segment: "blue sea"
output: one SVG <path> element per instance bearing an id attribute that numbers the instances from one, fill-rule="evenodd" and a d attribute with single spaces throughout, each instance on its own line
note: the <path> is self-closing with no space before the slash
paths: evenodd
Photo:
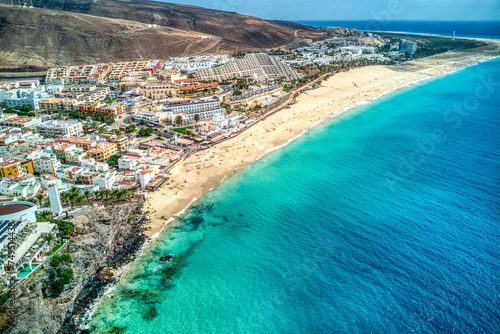
<path id="1" fill-rule="evenodd" d="M 124 279 L 112 292 L 114 298 L 104 298 L 91 321 L 91 333 L 448 333 L 500 333 L 500 210 L 500 60 L 493 60 L 403 89 L 345 113 L 339 117 L 317 127 L 285 147 L 271 153 L 244 170 L 240 170 L 188 210 L 178 221 L 178 226 L 164 232 L 134 264 Z M 177 257 L 173 263 L 158 263 L 157 258 L 170 253 Z"/>
<path id="2" fill-rule="evenodd" d="M 432 34 L 444 36 L 451 36 L 454 28 L 458 37 L 477 38 L 500 39 L 500 21 L 407 21 L 391 20 L 381 17 L 382 19 L 349 21 L 342 20 L 332 21 L 296 21 L 299 23 L 319 27 L 343 27 L 351 29 L 374 31 L 390 31 L 397 32 L 420 33 Z"/>

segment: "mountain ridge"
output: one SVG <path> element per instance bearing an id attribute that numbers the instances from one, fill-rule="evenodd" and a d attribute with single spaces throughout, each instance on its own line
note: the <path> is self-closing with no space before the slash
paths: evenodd
<path id="1" fill-rule="evenodd" d="M 34 8 L 0 5 L 0 67 L 1 71 L 40 70 L 54 66 L 127 60 L 161 58 L 214 53 L 231 54 L 238 50 L 262 50 L 268 48 L 284 48 L 288 45 L 295 45 L 303 39 L 323 39 L 326 35 L 324 30 L 292 23 L 269 21 L 250 16 L 192 6 L 174 4 L 144 0 L 133 1 L 125 0 L 33 0 Z"/>

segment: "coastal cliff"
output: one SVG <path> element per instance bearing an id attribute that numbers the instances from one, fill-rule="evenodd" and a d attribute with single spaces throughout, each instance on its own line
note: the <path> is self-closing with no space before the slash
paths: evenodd
<path id="1" fill-rule="evenodd" d="M 32 334 L 53 333 L 77 333 L 77 325 L 89 305 L 98 297 L 105 286 L 114 281 L 114 271 L 132 260 L 135 253 L 142 245 L 146 239 L 143 233 L 143 226 L 146 220 L 145 215 L 142 211 L 142 203 L 129 203 L 106 208 L 90 208 L 74 214 L 72 221 L 80 232 L 72 240 L 67 248 L 72 260 L 71 268 L 74 272 L 74 279 L 69 283 L 61 294 L 55 295 L 49 290 L 50 279 L 49 270 L 44 270 L 38 273 L 18 288 L 16 302 L 18 309 L 16 325 L 9 333 L 28 333 Z M 45 268 L 50 266 L 46 263 Z"/>

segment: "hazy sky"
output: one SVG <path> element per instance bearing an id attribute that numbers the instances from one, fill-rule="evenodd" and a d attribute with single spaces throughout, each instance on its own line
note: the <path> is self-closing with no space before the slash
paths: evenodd
<path id="1" fill-rule="evenodd" d="M 500 20 L 500 0 L 167 0 L 166 2 L 178 3 L 236 12 L 242 14 L 246 14 L 268 19 L 297 20 L 433 20 Z"/>

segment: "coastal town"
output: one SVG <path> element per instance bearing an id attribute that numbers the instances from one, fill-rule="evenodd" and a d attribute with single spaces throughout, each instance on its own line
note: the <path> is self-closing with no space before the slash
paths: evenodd
<path id="1" fill-rule="evenodd" d="M 417 52 L 417 43 L 399 38 L 389 38 L 374 34 L 347 30 L 345 36 L 335 36 L 319 41 L 305 40 L 293 50 L 270 50 L 255 52 L 238 52 L 233 55 L 207 55 L 55 67 L 48 69 L 44 78 L 14 79 L 0 81 L 0 217 L 3 222 L 0 237 L 2 250 L 0 273 L 0 289 L 8 289 L 7 272 L 20 280 L 28 276 L 64 243 L 64 220 L 83 208 L 104 206 L 131 196 L 146 200 L 150 192 L 158 191 L 163 186 L 186 183 L 188 179 L 174 180 L 169 173 L 175 165 L 193 155 L 198 156 L 218 143 L 234 138 L 276 112 L 293 104 L 300 93 L 316 87 L 331 75 L 359 66 L 379 64 L 394 64 L 412 57 Z M 17 260 L 14 266 L 5 265 L 8 254 L 6 232 L 11 220 L 15 222 L 15 230 L 20 239 L 15 250 Z M 204 173 L 201 164 L 196 166 L 197 174 Z"/>
<path id="2" fill-rule="evenodd" d="M 143 208 L 152 214 L 149 219 L 164 222 L 199 193 L 205 193 L 207 187 L 198 180 L 213 166 L 228 167 L 222 172 L 211 170 L 206 176 L 216 184 L 226 176 L 226 170 L 236 169 L 250 150 L 257 152 L 256 144 L 237 140 L 245 132 L 247 137 L 261 138 L 276 146 L 304 129 L 294 123 L 294 118 L 307 117 L 304 112 L 277 117 L 277 112 L 289 109 L 304 95 L 312 94 L 325 81 L 338 75 L 340 85 L 348 83 L 345 94 L 369 96 L 380 94 L 379 90 L 365 88 L 364 84 L 380 79 L 380 85 L 391 75 L 384 72 L 355 81 L 341 77 L 342 73 L 354 68 L 373 65 L 400 65 L 426 55 L 424 46 L 397 36 L 393 38 L 363 31 L 354 36 L 351 31 L 347 36 L 334 36 L 318 41 L 306 40 L 292 50 L 271 49 L 252 52 L 235 52 L 232 56 L 224 54 L 178 57 L 55 67 L 48 69 L 43 78 L 9 79 L 0 81 L 0 248 L 0 294 L 8 292 L 13 280 L 21 283 L 49 263 L 54 269 L 55 278 L 48 291 L 60 294 L 72 280 L 71 258 L 66 251 L 80 227 L 71 222 L 83 210 L 95 208 L 114 208 L 116 204 L 135 202 L 146 203 Z M 320 95 L 313 97 L 309 114 L 317 123 L 324 115 L 319 108 L 332 105 Z M 178 191 L 198 182 L 192 196 L 178 200 Z M 240 153 L 230 162 L 225 159 L 231 145 Z M 427 77 L 430 72 L 406 77 L 406 82 Z M 281 137 L 271 134 L 279 124 L 287 134 Z M 345 96 L 338 105 L 347 107 L 356 101 Z M 164 206 L 176 202 L 169 210 L 160 210 L 160 200 Z M 311 128 L 312 118 L 299 122 Z M 404 83 L 394 80 L 393 86 L 380 86 L 389 89 Z M 176 166 L 183 169 L 182 173 L 173 171 Z M 215 152 L 216 145 L 227 141 L 227 146 L 218 145 Z"/>
<path id="3" fill-rule="evenodd" d="M 392 62 L 415 52 L 417 44 L 402 40 L 381 49 L 391 41 L 369 33 L 357 36 L 335 37 L 320 41 L 309 40 L 293 51 L 273 50 L 225 55 L 211 55 L 67 66 L 50 68 L 43 79 L 13 79 L 0 81 L 0 245 L 1 249 L 0 290 L 8 289 L 9 277 L 23 280 L 53 255 L 70 237 L 63 220 L 82 208 L 104 206 L 128 196 L 137 196 L 145 201 L 148 194 L 177 181 L 170 178 L 169 172 L 178 161 L 238 135 L 273 113 L 292 103 L 299 93 L 314 86 L 316 82 L 331 74 L 323 69 L 327 66 L 339 69 L 360 60 L 370 63 Z M 14 250 L 9 243 L 8 232 L 13 230 L 17 239 Z M 7 265 L 8 256 L 13 253 L 15 260 Z"/>

